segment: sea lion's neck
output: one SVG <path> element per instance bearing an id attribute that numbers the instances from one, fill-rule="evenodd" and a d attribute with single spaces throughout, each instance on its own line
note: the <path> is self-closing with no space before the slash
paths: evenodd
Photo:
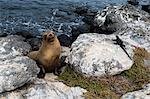
<path id="1" fill-rule="evenodd" d="M 42 42 L 41 48 L 43 49 L 47 48 L 45 49 L 52 47 L 54 44 L 55 46 L 55 40 L 51 42 L 45 41 Z"/>

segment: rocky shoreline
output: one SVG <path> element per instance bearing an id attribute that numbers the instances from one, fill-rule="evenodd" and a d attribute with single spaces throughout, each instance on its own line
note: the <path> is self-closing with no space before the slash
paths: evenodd
<path id="1" fill-rule="evenodd" d="M 24 42 L 25 38 L 15 35 L 8 35 L 10 36 L 0 38 L 0 60 L 1 64 L 0 65 L 1 67 L 0 72 L 1 76 L 0 77 L 1 81 L 0 86 L 0 98 L 8 97 L 9 98 L 22 99 L 26 98 L 28 99 L 41 98 L 45 97 L 47 99 L 72 99 L 76 98 L 77 99 L 81 99 L 84 92 L 85 94 L 86 90 L 78 87 L 69 87 L 62 83 L 57 80 L 57 76 L 55 76 L 52 74 L 47 74 L 45 78 L 43 79 L 38 79 L 37 76 L 39 69 L 35 61 L 34 61 L 25 55 L 31 50 L 31 46 L 28 43 Z"/>
<path id="2" fill-rule="evenodd" d="M 75 28 L 71 38 L 67 35 L 62 35 L 58 36 L 59 39 L 62 46 L 62 53 L 61 57 L 62 61 L 62 66 L 69 66 L 72 70 L 86 78 L 99 79 L 103 79 L 103 76 L 107 82 L 109 78 L 118 76 L 124 77 L 127 71 L 133 70 L 133 66 L 138 67 L 143 66 L 142 68 L 146 68 L 145 75 L 142 75 L 142 81 L 136 82 L 142 85 L 137 86 L 138 85 L 127 84 L 132 86 L 136 86 L 136 90 L 140 89 L 145 83 L 145 87 L 141 90 L 133 92 L 126 93 L 131 90 L 123 91 L 118 94 L 117 88 L 109 89 L 115 92 L 112 93 L 118 95 L 117 97 L 124 99 L 131 99 L 142 98 L 146 99 L 150 98 L 150 85 L 149 87 L 150 79 L 150 64 L 149 66 L 150 60 L 150 14 L 142 10 L 138 9 L 131 5 L 122 5 L 120 6 L 109 6 L 104 9 L 97 12 L 90 12 L 85 8 L 77 8 L 76 13 L 85 16 L 86 23 L 86 27 L 81 27 Z M 39 70 L 35 62 L 26 56 L 29 51 L 38 49 L 40 45 L 40 38 L 36 38 L 30 34 L 23 34 L 19 33 L 18 35 L 1 35 L 4 37 L 0 37 L 0 67 L 1 65 L 0 74 L 1 74 L 0 79 L 1 79 L 0 86 L 0 98 L 4 98 L 27 99 L 41 98 L 52 99 L 77 99 L 88 98 L 86 94 L 90 91 L 90 90 L 79 83 L 77 85 L 81 87 L 75 86 L 71 87 L 70 83 L 63 81 L 63 80 L 68 78 L 63 78 L 62 81 L 57 76 L 48 73 L 44 79 L 38 79 L 37 76 Z M 136 49 L 144 49 L 144 51 L 140 55 Z M 136 59 L 136 55 L 142 57 L 141 59 L 137 58 Z M 111 96 L 106 94 L 104 98 Z M 63 74 L 59 75 L 63 77 Z M 133 75 L 131 74 L 128 78 Z M 119 89 L 121 87 L 118 85 Z M 132 91 L 135 89 L 133 87 Z"/>

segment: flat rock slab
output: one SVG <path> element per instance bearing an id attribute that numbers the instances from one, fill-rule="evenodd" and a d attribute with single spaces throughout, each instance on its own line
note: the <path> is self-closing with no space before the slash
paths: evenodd
<path id="1" fill-rule="evenodd" d="M 1 37 L 0 40 L 0 74 L 0 93 L 7 91 L 10 91 L 22 86 L 28 82 L 33 80 L 36 76 L 39 70 L 35 62 L 26 56 L 23 55 L 26 54 L 30 51 L 31 46 L 25 42 L 23 41 L 26 40 L 22 37 L 14 35 L 11 35 L 6 37 Z"/>
<path id="2" fill-rule="evenodd" d="M 144 86 L 143 89 L 137 91 L 126 93 L 128 94 L 123 95 L 121 99 L 150 99 L 150 84 L 148 84 Z"/>
<path id="3" fill-rule="evenodd" d="M 19 99 L 44 99 L 42 98 L 47 99 L 84 99 L 83 94 L 88 91 L 86 91 L 86 90 L 79 87 L 69 87 L 62 83 L 57 80 L 56 81 L 57 77 L 58 76 L 54 76 L 53 74 L 46 74 L 45 79 L 38 79 L 38 78 L 34 80 L 34 82 L 29 84 L 28 86 L 25 86 L 17 90 L 12 92 L 8 92 L 0 95 L 0 98 L 6 98 L 4 97 Z"/>

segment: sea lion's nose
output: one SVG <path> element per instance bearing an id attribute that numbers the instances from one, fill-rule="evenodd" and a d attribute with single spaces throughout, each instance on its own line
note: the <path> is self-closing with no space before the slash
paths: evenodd
<path id="1" fill-rule="evenodd" d="M 49 34 L 49 37 L 53 36 L 51 35 L 53 34 Z"/>

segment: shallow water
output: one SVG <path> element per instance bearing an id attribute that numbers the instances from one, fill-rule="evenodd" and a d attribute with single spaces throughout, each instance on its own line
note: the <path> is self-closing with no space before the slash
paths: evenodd
<path id="1" fill-rule="evenodd" d="M 54 29 L 58 34 L 63 33 L 65 33 L 70 34 L 71 30 L 71 26 L 74 25 L 84 24 L 82 21 L 82 17 L 74 13 L 75 7 L 80 6 L 86 6 L 91 9 L 94 10 L 102 9 L 103 8 L 108 5 L 115 5 L 122 4 L 126 3 L 126 0 L 0 0 L 0 32 L 3 33 L 13 34 L 17 32 L 30 32 L 36 35 L 40 35 L 42 32 L 47 30 L 48 29 Z"/>

